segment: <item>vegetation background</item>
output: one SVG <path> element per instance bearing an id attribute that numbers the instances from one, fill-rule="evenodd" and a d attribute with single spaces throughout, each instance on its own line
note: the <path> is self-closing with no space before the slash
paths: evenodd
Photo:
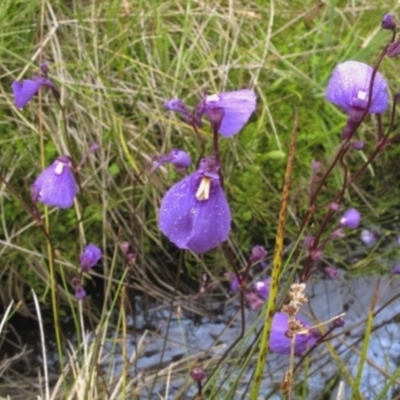
<path id="1" fill-rule="evenodd" d="M 220 248 L 202 256 L 179 252 L 160 232 L 157 226 L 157 210 L 164 192 L 181 176 L 168 166 L 149 174 L 152 158 L 179 147 L 189 151 L 194 161 L 200 153 L 199 143 L 194 133 L 179 117 L 163 108 L 163 102 L 175 96 L 194 106 L 204 94 L 253 87 L 258 97 L 257 109 L 249 124 L 234 138 L 220 140 L 227 196 L 232 210 L 233 223 L 230 241 L 235 259 L 243 264 L 253 245 L 263 245 L 272 252 L 277 226 L 281 190 L 296 108 L 299 116 L 299 131 L 286 240 L 287 247 L 297 238 L 299 225 L 307 206 L 312 159 L 328 165 L 336 152 L 346 115 L 325 100 L 324 93 L 331 72 L 337 63 L 351 59 L 373 64 L 390 35 L 379 28 L 382 16 L 387 12 L 398 13 L 398 1 L 296 0 L 263 1 L 227 0 L 220 1 L 142 0 L 0 0 L 0 172 L 19 196 L 0 184 L 0 296 L 4 311 L 13 300 L 12 312 L 35 318 L 33 287 L 43 309 L 52 309 L 51 293 L 56 285 L 61 317 L 69 316 L 71 307 L 91 316 L 93 324 L 105 323 L 105 314 L 95 307 L 94 301 L 118 307 L 120 283 L 129 280 L 130 295 L 146 295 L 151 301 L 170 300 L 172 293 L 191 296 L 198 291 L 204 272 L 226 292 L 223 274 L 232 270 Z M 49 271 L 48 243 L 19 198 L 30 204 L 30 186 L 43 167 L 67 152 L 64 121 L 71 140 L 74 158 L 79 161 L 93 143 L 100 143 L 101 149 L 89 157 L 80 173 L 82 191 L 79 196 L 80 207 L 68 210 L 49 209 L 49 229 L 56 253 L 54 269 L 57 285 Z M 382 155 L 347 195 L 348 204 L 361 210 L 364 224 L 377 226 L 383 232 L 393 233 L 398 227 L 399 207 L 399 150 L 395 147 Z M 11 90 L 11 81 L 34 76 L 41 61 L 49 64 L 51 78 L 60 89 L 65 119 L 49 92 L 44 91 L 21 112 L 14 106 Z M 80 252 L 85 241 L 97 244 L 104 250 L 103 265 L 87 281 L 89 300 L 78 306 L 71 298 L 71 279 L 76 275 Z M 344 257 L 359 239 L 354 236 L 330 251 L 326 257 L 355 274 L 366 274 L 380 269 L 373 252 L 367 261 L 350 265 Z M 365 141 L 365 150 L 351 155 L 351 163 L 356 169 L 375 142 L 375 121 L 368 119 L 358 136 Z M 398 59 L 384 60 L 382 72 L 389 82 L 392 94 L 399 91 Z M 128 272 L 118 244 L 127 240 L 136 256 L 135 266 Z M 323 192 L 321 202 L 328 202 L 341 183 L 341 173 L 338 169 Z M 206 125 L 202 133 L 210 138 L 209 130 Z"/>

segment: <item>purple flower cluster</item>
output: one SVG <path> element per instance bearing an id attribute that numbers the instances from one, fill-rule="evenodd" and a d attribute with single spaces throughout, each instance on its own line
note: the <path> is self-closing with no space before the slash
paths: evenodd
<path id="1" fill-rule="evenodd" d="M 169 189 L 162 199 L 159 215 L 159 228 L 177 247 L 199 253 L 205 252 L 215 247 L 220 243 L 226 241 L 230 231 L 231 215 L 228 203 L 222 187 L 219 154 L 215 154 L 202 159 L 196 171 L 184 178 Z M 209 118 L 214 133 L 218 132 L 222 135 L 228 137 L 232 136 L 239 132 L 255 110 L 256 104 L 256 94 L 251 90 L 245 89 L 240 91 L 226 92 L 204 97 L 200 103 L 191 112 L 181 99 L 173 99 L 168 101 L 163 105 L 169 110 L 178 112 L 187 123 L 195 127 L 201 126 L 201 120 L 204 114 Z M 191 160 L 189 155 L 182 150 L 174 149 L 167 155 L 161 157 L 153 167 L 153 171 L 166 162 L 171 162 L 180 170 L 189 167 Z"/>

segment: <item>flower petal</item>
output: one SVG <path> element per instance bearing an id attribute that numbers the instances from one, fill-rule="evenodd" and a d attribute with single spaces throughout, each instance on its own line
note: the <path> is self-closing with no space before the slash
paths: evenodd
<path id="1" fill-rule="evenodd" d="M 222 108 L 224 112 L 220 127 L 218 132 L 222 135 L 228 137 L 232 136 L 239 132 L 248 121 L 251 115 L 254 111 L 256 107 L 256 96 L 253 90 L 244 89 L 242 90 L 221 93 L 207 96 L 205 100 L 205 113 L 207 109 L 218 108 Z"/>
<path id="2" fill-rule="evenodd" d="M 347 61 L 336 66 L 331 77 L 327 89 L 326 94 L 327 100 L 340 107 L 349 114 L 354 108 L 365 109 L 368 101 L 368 95 L 373 68 L 366 64 L 356 61 Z M 371 105 L 368 113 L 381 113 L 385 111 L 388 105 L 388 100 L 387 83 L 381 74 L 377 73 L 375 77 Z"/>
<path id="3" fill-rule="evenodd" d="M 162 232 L 177 246 L 182 249 L 188 249 L 187 242 L 190 237 L 193 225 L 193 217 L 190 210 L 194 209 L 196 202 L 195 194 L 198 186 L 201 180 L 201 176 L 195 173 L 184 178 L 169 189 L 162 199 L 161 206 L 159 212 L 159 226 Z"/>
<path id="4" fill-rule="evenodd" d="M 291 339 L 286 336 L 286 332 L 289 330 L 288 323 L 288 317 L 285 313 L 281 312 L 277 312 L 273 317 L 270 340 L 270 347 L 272 351 L 283 355 L 290 354 L 291 348 Z M 310 333 L 306 333 L 304 334 L 297 334 L 295 341 L 295 354 L 300 356 L 310 347 L 314 345 L 317 339 Z M 296 315 L 296 320 L 300 321 L 306 328 L 309 326 L 303 319 Z"/>
<path id="5" fill-rule="evenodd" d="M 41 86 L 40 82 L 32 80 L 24 80 L 22 83 L 18 81 L 14 81 L 11 86 L 14 94 L 15 103 L 18 108 L 21 109 L 37 94 Z"/>
<path id="6" fill-rule="evenodd" d="M 218 179 L 212 180 L 208 199 L 204 200 L 197 200 L 196 195 L 197 191 L 203 178 L 200 172 L 195 172 L 175 184 L 165 195 L 162 201 L 159 213 L 159 226 L 161 230 L 174 244 L 183 249 L 189 249 L 195 252 L 205 252 L 215 247 L 221 242 L 226 240 L 229 234 L 231 217 L 228 203 L 222 189 Z"/>
<path id="7" fill-rule="evenodd" d="M 68 157 L 60 157 L 41 173 L 35 181 L 33 185 L 38 197 L 37 200 L 49 206 L 55 206 L 64 209 L 69 208 L 73 205 L 74 199 L 77 193 L 77 187 L 74 176 L 70 168 Z"/>

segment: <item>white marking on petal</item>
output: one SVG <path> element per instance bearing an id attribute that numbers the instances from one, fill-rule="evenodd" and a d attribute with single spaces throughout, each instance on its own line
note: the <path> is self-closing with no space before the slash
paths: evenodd
<path id="1" fill-rule="evenodd" d="M 221 99 L 220 98 L 217 94 L 212 94 L 214 95 L 210 95 L 206 97 L 206 102 L 217 102 Z"/>
<path id="2" fill-rule="evenodd" d="M 264 288 L 265 287 L 265 283 L 260 281 L 259 281 L 255 283 L 256 290 L 260 290 Z"/>
<path id="3" fill-rule="evenodd" d="M 57 162 L 57 164 L 55 168 L 55 174 L 60 175 L 63 171 L 64 167 L 64 163 L 60 162 Z"/>
<path id="4" fill-rule="evenodd" d="M 208 177 L 203 177 L 200 184 L 198 189 L 196 193 L 196 198 L 201 201 L 204 200 L 209 200 L 210 190 L 211 179 Z"/>
<path id="5" fill-rule="evenodd" d="M 366 101 L 368 96 L 368 93 L 367 92 L 363 90 L 359 90 L 357 94 L 357 98 L 361 100 Z"/>

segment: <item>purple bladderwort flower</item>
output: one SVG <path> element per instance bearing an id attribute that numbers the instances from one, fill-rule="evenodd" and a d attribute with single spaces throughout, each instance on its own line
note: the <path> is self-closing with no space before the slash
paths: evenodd
<path id="1" fill-rule="evenodd" d="M 270 347 L 271 351 L 281 354 L 290 354 L 291 350 L 291 340 L 287 335 L 289 328 L 289 320 L 287 315 L 282 312 L 277 312 L 274 316 L 272 322 L 270 341 Z M 314 345 L 319 337 L 319 333 L 312 329 L 304 333 L 300 333 L 296 334 L 294 349 L 295 355 L 302 356 L 306 350 Z M 301 324 L 306 331 L 309 327 L 309 324 L 297 315 L 295 318 L 297 322 Z"/>
<path id="2" fill-rule="evenodd" d="M 74 175 L 71 170 L 71 158 L 68 156 L 61 156 L 56 159 L 56 161 L 44 170 L 37 178 L 31 188 L 31 196 L 33 201 L 35 202 L 39 201 L 49 206 L 55 206 L 64 209 L 72 207 L 77 191 L 77 187 Z"/>
<path id="3" fill-rule="evenodd" d="M 272 280 L 269 278 L 264 280 L 254 282 L 253 287 L 254 292 L 260 297 L 265 300 L 269 297 L 270 281 Z"/>
<path id="4" fill-rule="evenodd" d="M 213 121 L 218 120 L 215 124 L 216 130 L 222 135 L 226 137 L 232 136 L 238 133 L 248 121 L 256 107 L 256 96 L 254 90 L 244 89 L 242 90 L 220 93 L 207 96 L 203 99 L 204 108 L 204 112 L 208 117 L 213 126 Z M 222 110 L 222 114 L 215 113 L 215 110 Z"/>
<path id="5" fill-rule="evenodd" d="M 346 211 L 343 215 L 340 220 L 340 225 L 347 228 L 354 229 L 358 228 L 359 225 L 361 220 L 361 215 L 359 211 L 353 208 L 351 208 Z"/>
<path id="6" fill-rule="evenodd" d="M 361 240 L 364 244 L 364 245 L 368 247 L 372 247 L 377 241 L 377 237 L 375 233 L 367 229 L 362 229 L 361 232 L 360 236 Z"/>
<path id="7" fill-rule="evenodd" d="M 229 206 L 222 188 L 218 172 L 220 167 L 212 155 L 201 160 L 199 169 L 183 179 L 170 188 L 163 198 L 159 212 L 159 226 L 162 232 L 177 246 L 182 249 L 188 249 L 200 253 L 208 251 L 227 239 L 230 231 L 231 216 Z"/>
<path id="8" fill-rule="evenodd" d="M 157 159 L 150 172 L 153 172 L 161 166 L 166 163 L 171 163 L 175 166 L 178 171 L 182 172 L 191 165 L 191 159 L 190 155 L 186 152 L 182 150 L 178 149 L 173 149 L 170 153 L 162 156 Z"/>
<path id="9" fill-rule="evenodd" d="M 178 112 L 186 122 L 191 125 L 201 126 L 201 120 L 204 114 L 208 117 L 214 130 L 219 132 L 222 136 L 229 137 L 238 133 L 248 121 L 256 107 L 256 96 L 254 91 L 249 89 L 242 89 L 242 90 L 226 92 L 205 96 L 199 104 L 194 109 L 193 114 L 181 99 L 174 98 L 164 103 L 164 107 L 169 110 Z"/>
<path id="10" fill-rule="evenodd" d="M 359 119 L 366 109 L 368 102 L 368 97 L 373 68 L 361 62 L 355 61 L 347 61 L 336 66 L 330 79 L 326 93 L 327 100 L 340 107 L 352 118 Z M 388 105 L 388 98 L 387 83 L 381 74 L 377 72 L 375 77 L 372 94 L 372 99 L 368 113 L 381 113 L 385 111 Z"/>
<path id="11" fill-rule="evenodd" d="M 98 247 L 91 243 L 89 243 L 84 249 L 80 257 L 80 264 L 82 271 L 87 272 L 93 267 L 95 266 L 97 262 L 101 259 L 102 255 L 102 252 L 99 247 Z"/>
<path id="12" fill-rule="evenodd" d="M 16 106 L 21 109 L 38 93 L 41 87 L 48 87 L 54 91 L 58 91 L 51 80 L 46 77 L 40 76 L 36 76 L 31 79 L 26 79 L 21 82 L 17 81 L 13 81 L 11 86 L 14 94 L 14 98 Z"/>

